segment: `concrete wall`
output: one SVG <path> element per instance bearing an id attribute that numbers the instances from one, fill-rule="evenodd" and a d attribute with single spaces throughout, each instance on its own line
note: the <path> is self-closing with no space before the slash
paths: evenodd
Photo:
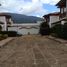
<path id="1" fill-rule="evenodd" d="M 16 31 L 21 34 L 26 35 L 30 33 L 31 34 L 39 34 L 39 30 L 40 26 L 39 28 L 40 24 L 41 23 L 28 23 L 24 24 L 12 24 L 12 26 L 7 29 L 10 31 Z"/>
<path id="2" fill-rule="evenodd" d="M 39 34 L 39 27 L 37 28 L 30 28 L 26 26 L 25 27 L 27 28 L 21 28 L 24 26 L 20 27 L 9 27 L 8 30 L 11 31 L 17 31 L 19 34 L 26 35 L 30 33 L 31 34 Z"/>

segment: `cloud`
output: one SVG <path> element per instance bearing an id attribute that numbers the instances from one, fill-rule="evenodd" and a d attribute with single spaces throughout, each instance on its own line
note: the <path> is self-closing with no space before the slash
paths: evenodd
<path id="1" fill-rule="evenodd" d="M 37 14 L 41 16 L 42 15 L 45 13 L 47 13 L 47 10 L 43 8 L 42 2 L 41 4 L 38 0 L 32 0 L 32 2 L 28 3 L 27 3 L 24 5 L 23 6 L 19 11 L 24 14 L 30 15 L 34 15 L 32 14 L 36 15 L 37 15 Z"/>
<path id="2" fill-rule="evenodd" d="M 1 0 L 0 2 L 2 5 L 0 8 L 0 13 L 2 11 L 9 12 L 20 13 L 21 14 L 32 15 L 41 16 L 49 12 L 48 11 L 48 10 L 43 8 L 43 4 L 47 4 L 54 5 L 60 0 L 7 0 L 9 1 L 5 0 Z"/>
<path id="3" fill-rule="evenodd" d="M 54 5 L 60 1 L 61 0 L 41 0 L 42 3 L 47 4 Z"/>

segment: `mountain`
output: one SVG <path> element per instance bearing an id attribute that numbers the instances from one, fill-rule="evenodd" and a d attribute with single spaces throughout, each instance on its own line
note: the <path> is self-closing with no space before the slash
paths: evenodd
<path id="1" fill-rule="evenodd" d="M 17 24 L 21 23 L 19 24 L 24 23 L 36 23 L 36 21 L 40 21 L 44 19 L 38 17 L 32 16 L 28 16 L 20 14 L 12 13 L 6 13 L 11 16 L 14 23 L 19 23 Z"/>

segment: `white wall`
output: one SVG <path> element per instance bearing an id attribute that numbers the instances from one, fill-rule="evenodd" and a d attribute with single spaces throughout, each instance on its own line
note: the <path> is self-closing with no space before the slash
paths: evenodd
<path id="1" fill-rule="evenodd" d="M 9 21 L 12 25 L 13 23 L 13 22 L 11 18 L 10 17 Z"/>
<path id="2" fill-rule="evenodd" d="M 6 19 L 5 16 L 0 16 L 0 21 L 4 23 L 6 23 Z"/>
<path id="3" fill-rule="evenodd" d="M 51 24 L 55 22 L 59 21 L 59 16 L 50 16 L 50 20 L 49 25 L 51 28 Z"/>
<path id="4" fill-rule="evenodd" d="M 66 12 L 66 8 L 64 8 L 64 12 Z"/>
<path id="5" fill-rule="evenodd" d="M 64 12 L 66 12 L 66 7 L 64 7 Z M 61 8 L 61 13 L 63 13 L 63 8 Z"/>
<path id="6" fill-rule="evenodd" d="M 7 21 L 6 23 L 6 17 L 4 16 L 0 16 L 0 21 L 4 23 L 3 30 L 7 31 L 6 30 L 6 25 Z"/>
<path id="7" fill-rule="evenodd" d="M 20 29 L 20 27 L 9 27 L 8 30 L 11 31 L 16 31 L 21 34 L 26 35 L 29 33 L 32 34 L 38 34 L 39 32 L 39 27 L 38 29 L 34 28 L 29 29 L 23 28 Z M 26 27 L 27 27 L 27 26 L 26 25 Z"/>

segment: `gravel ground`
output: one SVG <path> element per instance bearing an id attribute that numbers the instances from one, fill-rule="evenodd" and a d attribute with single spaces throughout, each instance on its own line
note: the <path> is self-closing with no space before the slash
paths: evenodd
<path id="1" fill-rule="evenodd" d="M 57 42 L 53 40 L 48 39 L 46 36 L 42 37 L 43 36 L 33 35 L 26 35 L 28 36 L 17 37 L 13 40 L 7 43 L 4 47 L 0 48 L 0 67 L 67 67 L 67 46 L 58 42 Z"/>

